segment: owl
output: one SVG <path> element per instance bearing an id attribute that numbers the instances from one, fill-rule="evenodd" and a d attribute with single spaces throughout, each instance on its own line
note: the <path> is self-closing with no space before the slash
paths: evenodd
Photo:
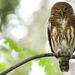
<path id="1" fill-rule="evenodd" d="M 59 59 L 59 66 L 61 71 L 64 72 L 68 72 L 69 68 L 69 59 L 71 58 L 75 48 L 75 18 L 74 14 L 73 9 L 69 3 L 65 2 L 59 2 L 55 3 L 51 9 L 51 13 L 49 18 L 48 21 L 48 30 L 47 28 L 48 32 L 47 30 L 48 34 L 48 38 L 50 46 L 52 52 L 57 54 L 57 58 Z M 62 57 L 62 54 L 66 54 L 68 56 L 66 57 Z"/>

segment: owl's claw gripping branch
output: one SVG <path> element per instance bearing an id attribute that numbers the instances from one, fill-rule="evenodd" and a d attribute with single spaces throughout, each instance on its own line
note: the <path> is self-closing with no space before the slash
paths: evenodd
<path id="1" fill-rule="evenodd" d="M 56 58 L 64 57 L 63 56 L 63 55 L 61 51 L 58 51 L 56 54 Z M 71 59 L 72 57 L 72 53 L 68 51 L 67 53 L 66 51 L 66 54 L 67 58 Z"/>
<path id="2" fill-rule="evenodd" d="M 68 52 L 66 53 L 68 58 L 71 59 L 72 57 L 72 53 L 70 52 Z"/>
<path id="3" fill-rule="evenodd" d="M 58 51 L 56 55 L 56 58 L 62 57 L 62 52 L 60 51 Z"/>

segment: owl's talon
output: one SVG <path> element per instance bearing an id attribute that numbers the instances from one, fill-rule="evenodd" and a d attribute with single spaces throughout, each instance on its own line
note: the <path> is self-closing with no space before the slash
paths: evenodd
<path id="1" fill-rule="evenodd" d="M 69 52 L 66 53 L 68 58 L 71 59 L 72 58 L 72 54 Z"/>
<path id="2" fill-rule="evenodd" d="M 58 51 L 56 55 L 56 58 L 62 57 L 62 52 L 60 51 Z"/>

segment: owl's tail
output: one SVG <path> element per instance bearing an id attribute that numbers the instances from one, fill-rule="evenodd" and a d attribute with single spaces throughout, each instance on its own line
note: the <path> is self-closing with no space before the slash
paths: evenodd
<path id="1" fill-rule="evenodd" d="M 59 59 L 59 66 L 61 71 L 64 72 L 68 72 L 69 68 L 69 60 L 60 61 Z"/>

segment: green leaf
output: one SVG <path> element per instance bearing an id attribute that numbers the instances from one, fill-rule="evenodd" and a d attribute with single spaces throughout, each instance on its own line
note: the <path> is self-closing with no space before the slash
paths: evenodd
<path id="1" fill-rule="evenodd" d="M 62 74 L 58 71 L 60 71 L 58 66 L 55 64 L 52 65 L 53 61 L 52 59 L 48 58 L 41 58 L 39 62 L 39 65 L 44 66 L 45 66 L 45 69 L 46 75 L 56 75 L 56 72 L 60 75 Z"/>
<path id="2" fill-rule="evenodd" d="M 6 70 L 9 66 L 8 64 L 8 67 L 5 63 L 1 63 L 3 64 L 0 64 L 0 72 L 2 72 Z"/>
<path id="3" fill-rule="evenodd" d="M 6 43 L 4 44 L 9 43 L 9 45 L 12 51 L 13 49 L 18 52 L 19 52 L 19 48 L 18 44 L 14 41 L 8 38 L 9 39 L 5 39 L 7 40 L 3 43 Z"/>

